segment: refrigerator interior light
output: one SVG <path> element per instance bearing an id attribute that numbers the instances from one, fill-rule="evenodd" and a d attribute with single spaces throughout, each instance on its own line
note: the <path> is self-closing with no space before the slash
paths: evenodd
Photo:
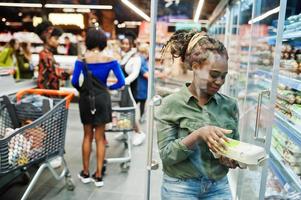
<path id="1" fill-rule="evenodd" d="M 121 0 L 122 2 L 123 3 L 139 15 L 144 19 L 147 21 L 150 21 L 150 17 L 147 15 L 140 9 L 135 5 L 129 1 L 127 0 Z"/>
<path id="2" fill-rule="evenodd" d="M 280 6 L 279 6 L 275 8 L 271 10 L 270 10 L 263 14 L 259 16 L 255 17 L 255 18 L 248 21 L 248 24 L 253 24 L 262 20 L 270 16 L 271 15 L 272 15 L 279 12 L 280 10 Z"/>

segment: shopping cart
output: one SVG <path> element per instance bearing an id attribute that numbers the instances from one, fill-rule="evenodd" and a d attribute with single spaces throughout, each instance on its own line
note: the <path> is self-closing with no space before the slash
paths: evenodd
<path id="1" fill-rule="evenodd" d="M 52 90 L 34 89 L 27 89 L 18 92 L 15 97 L 10 97 L 4 96 L 0 98 L 0 177 L 19 170 L 25 169 L 33 165 L 39 165 L 39 168 L 33 178 L 22 197 L 22 200 L 27 198 L 44 169 L 48 168 L 55 178 L 58 180 L 65 178 L 67 190 L 73 190 L 75 187 L 71 178 L 70 172 L 63 157 L 64 153 L 65 136 L 68 111 L 69 104 L 74 95 L 73 93 Z M 39 110 L 30 109 L 30 106 L 24 107 L 19 107 L 21 99 L 29 95 L 39 95 L 49 97 L 53 105 L 52 107 L 48 104 L 43 105 L 43 109 Z M 50 161 L 58 157 L 62 157 L 62 161 L 63 168 L 60 174 L 52 168 Z M 30 124 L 23 126 L 21 124 L 30 119 Z M 8 129 L 11 131 L 7 134 Z"/>
<path id="2" fill-rule="evenodd" d="M 106 125 L 106 132 L 122 132 L 124 137 L 123 137 L 122 141 L 124 145 L 127 150 L 124 157 L 110 158 L 105 158 L 105 163 L 120 163 L 120 165 L 122 172 L 126 172 L 129 170 L 131 158 L 131 137 L 130 132 L 134 131 L 135 121 L 135 112 L 136 104 L 132 94 L 129 86 L 125 86 L 125 88 L 121 90 L 117 90 L 111 91 L 112 111 L 112 122 Z"/>

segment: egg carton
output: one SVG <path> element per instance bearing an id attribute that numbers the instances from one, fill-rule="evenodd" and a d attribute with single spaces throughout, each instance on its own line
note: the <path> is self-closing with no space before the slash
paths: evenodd
<path id="1" fill-rule="evenodd" d="M 227 150 L 222 152 L 217 153 L 213 153 L 213 154 L 215 158 L 220 158 L 218 157 L 223 156 L 231 159 L 237 161 L 240 167 L 243 168 L 247 168 L 251 170 L 256 170 L 259 166 L 263 166 L 267 159 L 268 159 L 268 155 L 266 153 L 264 148 L 251 144 L 232 139 L 229 138 L 229 142 L 225 142 L 225 145 Z"/>

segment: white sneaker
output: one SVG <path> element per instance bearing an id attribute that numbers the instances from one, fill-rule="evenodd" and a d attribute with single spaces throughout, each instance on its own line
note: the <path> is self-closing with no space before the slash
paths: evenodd
<path id="1" fill-rule="evenodd" d="M 134 133 L 133 138 L 133 142 L 132 142 L 134 146 L 138 146 L 142 144 L 144 141 L 146 137 L 146 134 L 143 132 L 139 132 L 141 133 Z"/>
<path id="2" fill-rule="evenodd" d="M 126 139 L 126 137 L 124 133 L 122 132 L 118 133 L 114 136 L 114 139 L 120 141 Z"/>
<path id="3" fill-rule="evenodd" d="M 62 158 L 60 157 L 58 157 L 50 161 L 50 164 L 52 168 L 57 168 L 61 166 L 62 164 Z"/>
<path id="4" fill-rule="evenodd" d="M 91 179 L 89 174 L 87 175 L 83 173 L 85 172 L 81 171 L 78 175 L 78 177 L 81 181 L 82 183 L 87 184 L 85 183 L 89 183 L 93 180 Z"/>
<path id="5" fill-rule="evenodd" d="M 98 187 L 103 187 L 104 186 L 104 182 L 102 178 L 103 177 L 96 177 L 94 173 L 91 178 L 92 182 L 94 182 L 95 186 Z"/>

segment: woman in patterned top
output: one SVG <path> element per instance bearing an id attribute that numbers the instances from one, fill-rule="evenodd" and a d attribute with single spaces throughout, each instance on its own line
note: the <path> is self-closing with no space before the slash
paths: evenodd
<path id="1" fill-rule="evenodd" d="M 58 64 L 56 62 L 53 55 L 55 53 L 59 43 L 58 39 L 62 34 L 62 30 L 59 29 L 54 27 L 51 22 L 45 21 L 40 24 L 36 27 L 36 32 L 44 43 L 44 49 L 39 53 L 38 76 L 37 84 L 38 88 L 45 89 L 50 89 L 59 90 L 59 79 L 62 78 L 62 79 L 67 75 L 65 74 L 59 74 L 56 68 Z"/>

